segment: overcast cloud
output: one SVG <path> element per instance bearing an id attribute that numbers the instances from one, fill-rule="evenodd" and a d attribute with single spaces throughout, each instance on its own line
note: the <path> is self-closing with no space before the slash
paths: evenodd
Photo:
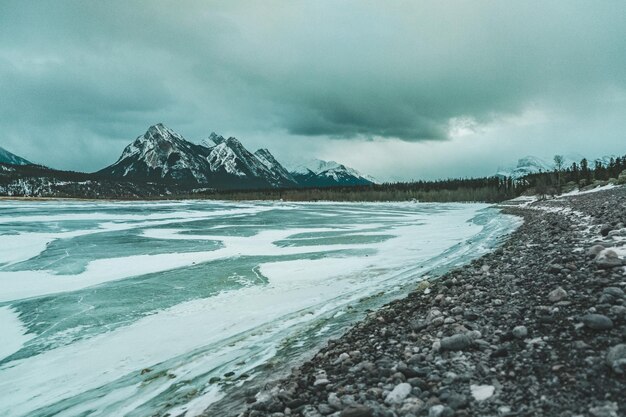
<path id="1" fill-rule="evenodd" d="M 190 140 L 199 141 L 212 131 L 239 137 L 248 148 L 267 147 L 281 159 L 293 159 L 304 154 L 337 160 L 384 179 L 401 179 L 485 175 L 528 154 L 549 157 L 555 153 L 580 153 L 593 157 L 626 151 L 626 3 L 622 1 L 312 1 L 308 2 L 104 1 L 0 1 L 0 145 L 28 159 L 63 169 L 96 170 L 116 160 L 124 146 L 154 123 L 163 122 Z"/>

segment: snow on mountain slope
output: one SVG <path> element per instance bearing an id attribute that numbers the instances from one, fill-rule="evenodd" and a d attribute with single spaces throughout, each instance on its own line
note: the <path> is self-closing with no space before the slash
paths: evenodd
<path id="1" fill-rule="evenodd" d="M 541 172 L 553 171 L 555 168 L 555 162 L 552 160 L 548 161 L 534 156 L 526 156 L 518 160 L 516 168 L 498 168 L 496 176 L 503 178 L 504 177 L 510 177 L 514 179 L 518 179 L 530 174 L 535 174 Z M 569 154 L 563 155 L 563 169 L 571 167 L 573 163 L 579 164 L 581 160 L 586 157 L 579 154 L 573 153 Z M 615 158 L 614 154 L 594 159 L 589 161 L 589 166 L 593 167 L 595 161 L 600 161 L 605 166 L 609 164 L 611 158 Z"/>
<path id="2" fill-rule="evenodd" d="M 376 182 L 370 177 L 366 177 L 356 170 L 334 161 L 327 161 L 316 159 L 311 159 L 290 164 L 290 170 L 293 176 L 300 185 L 305 186 L 317 187 L 330 186 L 357 185 L 368 185 Z"/>
<path id="3" fill-rule="evenodd" d="M 32 163 L 12 153 L 1 147 L 0 148 L 0 163 L 15 165 L 28 165 L 32 164 Z"/>
<path id="4" fill-rule="evenodd" d="M 260 153 L 262 157 L 259 157 L 258 152 L 254 154 L 250 152 L 242 145 L 240 141 L 233 137 L 223 140 L 221 136 L 210 137 L 217 144 L 211 151 L 208 158 L 212 171 L 218 171 L 221 169 L 230 174 L 248 178 L 254 178 L 273 187 L 295 186 L 293 179 L 290 175 L 281 175 L 280 170 L 281 166 L 270 153 L 266 150 Z"/>
<path id="5" fill-rule="evenodd" d="M 257 188 L 294 186 L 295 182 L 289 174 L 281 175 L 279 170 L 269 169 L 262 160 L 247 150 L 237 139 L 232 137 L 227 139 L 214 133 L 200 145 L 192 143 L 162 124 L 150 126 L 147 132 L 125 148 L 118 162 L 98 172 L 102 175 L 126 178 L 130 180 L 157 181 L 165 180 L 181 183 L 195 183 L 217 188 Z M 267 150 L 263 155 L 266 160 L 275 160 Z M 278 167 L 283 168 L 276 162 Z"/>
<path id="6" fill-rule="evenodd" d="M 122 177 L 135 180 L 147 180 L 152 181 L 161 180 L 184 181 L 194 181 L 200 183 L 209 183 L 210 168 L 206 158 L 211 151 L 204 146 L 193 144 L 162 124 L 158 124 L 150 127 L 144 135 L 139 137 L 132 143 L 126 147 L 118 161 L 112 165 L 98 172 L 115 177 Z"/>
<path id="7" fill-rule="evenodd" d="M 257 150 L 254 154 L 268 170 L 274 174 L 278 178 L 282 178 L 287 181 L 296 184 L 296 180 L 288 170 L 278 161 L 275 158 L 269 151 L 268 149 L 263 148 Z"/>

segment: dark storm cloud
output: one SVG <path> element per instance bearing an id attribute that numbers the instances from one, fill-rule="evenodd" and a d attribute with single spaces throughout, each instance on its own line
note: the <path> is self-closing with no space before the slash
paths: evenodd
<path id="1" fill-rule="evenodd" d="M 276 148 L 298 136 L 310 136 L 316 140 L 390 138 L 413 142 L 450 139 L 450 123 L 461 118 L 481 126 L 521 114 L 532 106 L 565 111 L 582 124 L 588 112 L 616 96 L 616 106 L 622 106 L 626 80 L 626 7 L 622 1 L 416 2 L 375 2 L 351 1 L 277 2 L 123 1 L 89 2 L 80 1 L 30 2 L 6 0 L 0 3 L 0 105 L 0 144 L 31 159 L 67 168 L 95 169 L 114 160 L 123 145 L 152 123 L 163 121 L 194 140 L 206 136 L 210 130 L 241 133 L 264 132 Z"/>

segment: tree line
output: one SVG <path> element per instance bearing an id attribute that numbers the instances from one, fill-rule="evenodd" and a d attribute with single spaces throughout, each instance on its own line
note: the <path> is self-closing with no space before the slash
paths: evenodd
<path id="1" fill-rule="evenodd" d="M 585 159 L 568 167 L 563 166 L 563 157 L 556 155 L 554 170 L 527 175 L 517 180 L 509 177 L 461 178 L 430 181 L 392 182 L 380 184 L 315 188 L 266 189 L 258 190 L 205 190 L 194 195 L 201 198 L 232 200 L 274 200 L 297 201 L 409 201 L 413 200 L 423 202 L 482 202 L 495 203 L 517 197 L 525 193 L 538 194 L 542 196 L 561 193 L 564 187 L 583 187 L 596 183 L 618 177 L 626 168 L 626 156 L 618 158 L 611 158 L 608 164 L 604 165 L 599 161 L 594 161 L 593 166 Z"/>

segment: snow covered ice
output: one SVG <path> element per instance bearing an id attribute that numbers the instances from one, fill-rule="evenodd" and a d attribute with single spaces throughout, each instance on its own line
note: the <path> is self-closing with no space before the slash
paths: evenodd
<path id="1" fill-rule="evenodd" d="M 488 251 L 519 224 L 518 220 L 482 204 L 446 204 L 234 203 L 193 201 L 152 203 L 0 202 L 0 331 L 4 337 L 0 351 L 0 416 L 142 416 L 168 412 L 172 415 L 195 415 L 242 383 L 236 379 L 244 373 L 248 380 L 262 377 L 266 362 L 288 365 L 301 352 L 309 351 L 363 316 L 366 309 L 375 308 L 410 291 L 419 280 L 468 261 Z M 235 372 L 233 379 L 223 378 L 229 372 Z"/>

